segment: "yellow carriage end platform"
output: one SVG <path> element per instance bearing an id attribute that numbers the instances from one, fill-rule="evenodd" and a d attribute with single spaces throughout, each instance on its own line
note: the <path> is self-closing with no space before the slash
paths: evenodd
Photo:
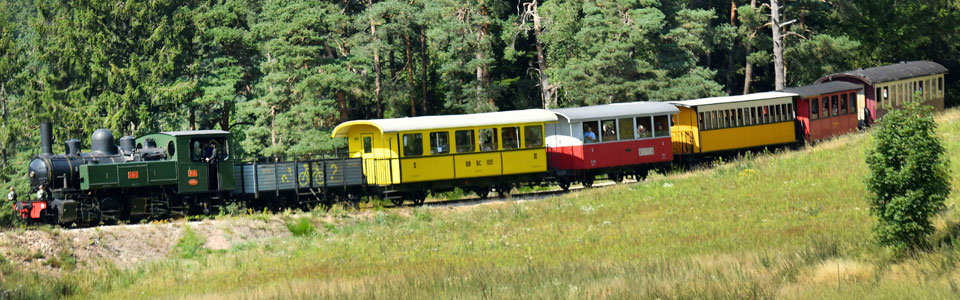
<path id="1" fill-rule="evenodd" d="M 544 124 L 557 122 L 555 113 L 540 109 L 471 114 L 349 121 L 338 125 L 332 132 L 333 137 L 347 138 L 350 157 L 363 159 L 367 184 L 382 186 L 441 181 L 446 181 L 451 184 L 470 186 L 470 179 L 507 175 L 547 172 L 547 165 L 544 138 Z"/>
<path id="2" fill-rule="evenodd" d="M 793 99 L 796 94 L 780 92 L 761 93 L 670 102 L 678 107 L 680 111 L 674 118 L 675 122 L 671 128 L 672 139 L 674 146 L 674 153 L 679 155 L 709 153 L 787 144 L 797 142 L 797 135 Z"/>

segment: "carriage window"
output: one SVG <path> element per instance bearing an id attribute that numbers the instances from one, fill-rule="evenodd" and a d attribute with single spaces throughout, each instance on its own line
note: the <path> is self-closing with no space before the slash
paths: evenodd
<path id="1" fill-rule="evenodd" d="M 598 134 L 599 122 L 597 121 L 591 121 L 589 122 L 583 122 L 582 128 L 583 142 L 586 143 L 595 143 L 599 141 L 599 132 Z"/>
<path id="2" fill-rule="evenodd" d="M 795 117 L 793 108 L 792 103 L 788 103 L 787 105 L 786 103 L 787 112 L 787 116 L 789 120 L 793 120 L 796 119 Z"/>
<path id="3" fill-rule="evenodd" d="M 809 103 L 811 104 L 809 106 L 811 111 L 810 114 L 810 118 L 814 120 L 819 119 L 819 98 L 812 98 Z"/>
<path id="4" fill-rule="evenodd" d="M 704 119 L 705 115 L 703 112 L 699 112 L 701 113 L 698 113 L 698 127 L 701 129 L 705 129 L 704 124 L 705 124 L 705 120 Z"/>
<path id="5" fill-rule="evenodd" d="M 496 128 L 484 128 L 479 131 L 479 134 L 481 151 L 485 152 L 490 151 L 494 151 L 498 150 Z"/>
<path id="6" fill-rule="evenodd" d="M 648 116 L 644 117 L 637 117 L 636 120 L 637 127 L 636 130 L 638 138 L 648 138 L 652 136 L 652 118 Z M 710 114 L 706 113 L 707 118 L 709 119 Z M 709 122 L 706 123 L 709 124 Z"/>
<path id="7" fill-rule="evenodd" d="M 605 120 L 601 122 L 602 130 L 601 138 L 603 142 L 613 141 L 617 141 L 616 120 Z"/>
<path id="8" fill-rule="evenodd" d="M 855 114 L 858 112 L 857 109 L 857 104 L 858 98 L 856 93 L 851 93 L 849 94 L 850 102 L 850 107 L 849 112 Z"/>
<path id="9" fill-rule="evenodd" d="M 444 154 L 449 153 L 449 132 L 430 132 L 430 150 L 431 154 Z"/>
<path id="10" fill-rule="evenodd" d="M 939 78 L 938 79 L 938 89 L 942 94 L 943 90 L 943 78 L 941 77 Z"/>
<path id="11" fill-rule="evenodd" d="M 779 122 L 784 121 L 782 105 L 774 105 L 775 115 L 776 122 Z"/>
<path id="12" fill-rule="evenodd" d="M 848 95 L 846 94 L 841 94 L 840 107 L 840 114 L 847 114 L 848 112 Z"/>
<path id="13" fill-rule="evenodd" d="M 832 97 L 831 95 L 831 116 L 835 116 L 839 115 L 839 100 L 837 95 L 833 95 Z"/>
<path id="14" fill-rule="evenodd" d="M 372 153 L 372 137 L 366 136 L 365 135 L 362 139 L 363 152 L 366 153 Z"/>
<path id="15" fill-rule="evenodd" d="M 669 116 L 654 116 L 654 126 L 655 130 L 654 135 L 656 137 L 669 137 Z"/>
<path id="16" fill-rule="evenodd" d="M 542 129 L 541 125 L 536 125 L 532 126 L 524 126 L 524 148 L 538 148 L 543 146 Z"/>
<path id="17" fill-rule="evenodd" d="M 459 130 L 455 132 L 455 136 L 456 148 L 457 153 L 471 153 L 475 151 L 475 145 L 474 130 Z"/>
<path id="18" fill-rule="evenodd" d="M 520 148 L 519 139 L 519 127 L 505 127 L 501 129 L 502 131 L 502 146 L 504 150 L 516 149 Z"/>
<path id="19" fill-rule="evenodd" d="M 416 133 L 414 134 L 405 134 L 402 136 L 403 140 L 403 144 L 404 156 L 407 157 L 419 156 L 423 155 L 423 149 L 422 133 Z"/>
<path id="20" fill-rule="evenodd" d="M 699 129 L 703 130 L 707 130 L 711 129 L 712 121 L 711 113 L 710 112 L 706 112 L 704 113 L 704 117 L 703 121 L 704 125 Z M 645 126 L 647 125 L 641 125 L 639 117 L 637 122 L 638 126 L 638 134 L 640 131 L 640 126 Z M 650 128 L 651 127 L 647 126 L 646 129 Z M 643 137 L 647 137 L 645 136 L 640 136 Z"/>
<path id="21" fill-rule="evenodd" d="M 919 83 L 919 87 L 920 91 L 923 96 L 923 97 L 925 100 L 928 95 L 927 96 L 927 92 L 924 88 L 924 84 L 927 82 L 929 82 L 929 80 L 924 80 L 926 81 L 920 81 Z M 929 86 L 929 84 L 926 84 L 926 86 Z"/>
<path id="22" fill-rule="evenodd" d="M 633 124 L 633 118 L 622 118 L 617 120 L 618 124 L 619 132 L 619 140 L 630 140 L 634 139 L 634 135 Z"/>

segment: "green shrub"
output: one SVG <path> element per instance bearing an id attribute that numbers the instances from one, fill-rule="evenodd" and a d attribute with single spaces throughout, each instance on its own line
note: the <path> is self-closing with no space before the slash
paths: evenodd
<path id="1" fill-rule="evenodd" d="M 182 258 L 191 259 L 195 258 L 203 252 L 203 246 L 205 243 L 205 239 L 194 231 L 190 226 L 185 226 L 183 233 L 180 239 L 174 249 L 177 255 Z"/>
<path id="2" fill-rule="evenodd" d="M 876 147 L 870 151 L 866 159 L 870 171 L 866 180 L 867 189 L 872 193 L 869 198 L 872 214 L 878 218 L 878 222 L 874 229 L 875 238 L 882 245 L 891 247 L 899 253 L 923 246 L 927 236 L 935 230 L 930 219 L 944 208 L 944 202 L 950 191 L 950 175 L 948 169 L 949 162 L 944 156 L 944 149 L 935 133 L 937 126 L 932 116 L 930 107 L 911 103 L 904 108 L 892 111 L 885 116 L 874 134 Z"/>
<path id="3" fill-rule="evenodd" d="M 314 225 L 310 219 L 305 217 L 302 217 L 295 220 L 287 222 L 286 225 L 287 227 L 294 236 L 305 236 L 312 235 L 316 230 Z"/>

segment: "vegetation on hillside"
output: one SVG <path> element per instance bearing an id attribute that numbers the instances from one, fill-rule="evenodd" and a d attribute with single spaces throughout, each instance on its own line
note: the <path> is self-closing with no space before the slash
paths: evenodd
<path id="1" fill-rule="evenodd" d="M 287 220 L 291 232 L 314 232 L 252 244 L 236 244 L 228 251 L 204 252 L 190 258 L 173 253 L 169 259 L 125 269 L 106 267 L 63 272 L 61 276 L 35 275 L 29 270 L 4 271 L 7 279 L 1 286 L 13 295 L 40 298 L 67 296 L 72 298 L 239 297 L 274 298 L 456 298 L 460 297 L 517 298 L 786 298 L 803 299 L 846 298 L 943 298 L 955 295 L 960 268 L 960 213 L 957 209 L 960 181 L 952 179 L 947 211 L 934 219 L 935 233 L 927 238 L 930 249 L 900 259 L 875 243 L 870 234 L 875 222 L 869 213 L 869 197 L 864 179 L 868 171 L 866 155 L 874 141 L 870 134 L 852 134 L 795 152 L 751 155 L 705 170 L 651 177 L 644 183 L 587 190 L 545 200 L 515 203 L 509 202 L 465 208 L 411 208 L 376 212 L 364 218 L 336 209 Z M 940 136 L 949 157 L 960 154 L 960 111 L 952 110 L 941 117 Z M 952 163 L 949 170 L 960 171 L 960 165 Z"/>

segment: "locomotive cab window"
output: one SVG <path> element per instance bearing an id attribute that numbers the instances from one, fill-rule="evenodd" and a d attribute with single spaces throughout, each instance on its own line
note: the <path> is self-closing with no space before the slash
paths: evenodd
<path id="1" fill-rule="evenodd" d="M 214 158 L 214 153 L 216 153 L 215 160 L 223 160 L 227 159 L 228 149 L 225 138 L 195 138 L 190 140 L 190 149 L 191 159 L 194 161 L 204 161 L 209 158 Z"/>
<path id="2" fill-rule="evenodd" d="M 174 142 L 175 141 L 169 141 L 167 147 L 167 156 L 173 158 L 176 153 L 176 148 Z"/>
<path id="3" fill-rule="evenodd" d="M 480 148 L 482 152 L 493 151 L 498 151 L 497 138 L 497 129 L 493 128 L 484 128 L 479 131 L 480 144 Z"/>
<path id="4" fill-rule="evenodd" d="M 601 138 L 602 142 L 617 141 L 618 136 L 617 131 L 616 124 L 615 120 L 605 120 L 601 122 L 602 129 Z"/>
<path id="5" fill-rule="evenodd" d="M 457 153 L 471 153 L 475 151 L 475 145 L 474 130 L 459 130 L 455 132 L 456 148 Z"/>
<path id="6" fill-rule="evenodd" d="M 503 127 L 502 130 L 502 137 L 503 149 L 506 150 L 516 149 L 520 148 L 519 133 L 519 127 Z"/>
<path id="7" fill-rule="evenodd" d="M 599 141 L 599 121 L 591 121 L 589 122 L 583 122 L 582 127 L 582 135 L 584 144 L 591 143 L 595 143 Z"/>
<path id="8" fill-rule="evenodd" d="M 415 133 L 413 134 L 404 134 L 402 137 L 403 149 L 405 157 L 423 156 L 423 139 L 421 133 Z"/>
<path id="9" fill-rule="evenodd" d="M 540 125 L 536 125 L 532 126 L 524 126 L 524 148 L 536 148 L 543 147 L 542 128 Z"/>
<path id="10" fill-rule="evenodd" d="M 430 151 L 432 155 L 440 154 L 444 154 L 449 153 L 449 132 L 430 132 Z"/>

